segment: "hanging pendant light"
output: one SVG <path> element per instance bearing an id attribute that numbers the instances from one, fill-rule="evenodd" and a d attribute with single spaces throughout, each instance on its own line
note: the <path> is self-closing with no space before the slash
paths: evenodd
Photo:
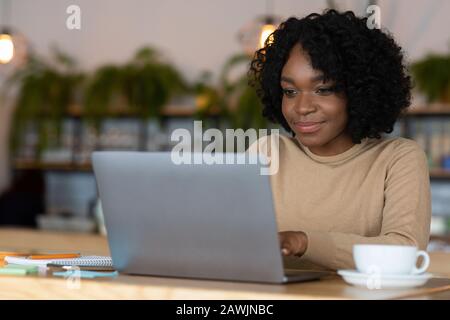
<path id="1" fill-rule="evenodd" d="M 9 29 L 7 26 L 3 26 L 3 28 L 0 34 L 0 64 L 7 64 L 13 59 L 14 55 L 14 45 L 13 38 Z M 9 21 L 10 11 L 10 1 L 3 1 L 2 12 L 2 23 Z"/>
<path id="2" fill-rule="evenodd" d="M 281 22 L 281 18 L 274 15 L 273 10 L 272 1 L 267 0 L 266 5 L 267 14 L 263 16 L 258 17 L 240 29 L 238 35 L 238 39 L 242 46 L 244 50 L 247 54 L 252 55 L 257 50 L 264 47 L 265 42 L 269 36 L 273 33 Z"/>
<path id="3" fill-rule="evenodd" d="M 14 45 L 12 36 L 10 34 L 7 29 L 5 29 L 1 32 L 0 37 L 0 63 L 3 64 L 9 63 L 13 58 L 14 56 Z"/>
<path id="4" fill-rule="evenodd" d="M 277 26 L 277 25 L 274 20 L 274 17 L 270 16 L 267 16 L 261 29 L 260 34 L 259 41 L 259 45 L 258 49 L 264 47 L 265 43 L 265 42 L 270 35 L 276 30 Z"/>

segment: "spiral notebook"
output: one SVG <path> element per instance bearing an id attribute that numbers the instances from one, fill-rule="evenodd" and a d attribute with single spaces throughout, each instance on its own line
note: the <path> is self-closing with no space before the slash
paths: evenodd
<path id="1" fill-rule="evenodd" d="M 8 264 L 23 265 L 48 266 L 47 265 L 71 266 L 90 267 L 113 267 L 112 259 L 108 256 L 82 256 L 77 258 L 61 259 L 41 259 L 39 260 L 22 257 L 6 256 L 5 260 Z"/>

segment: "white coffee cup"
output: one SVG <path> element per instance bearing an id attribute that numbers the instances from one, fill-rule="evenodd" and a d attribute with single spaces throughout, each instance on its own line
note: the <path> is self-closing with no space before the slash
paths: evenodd
<path id="1" fill-rule="evenodd" d="M 359 272 L 369 274 L 375 273 L 386 274 L 406 274 L 420 274 L 425 272 L 429 266 L 430 260 L 429 256 L 426 251 L 419 250 L 414 246 L 390 245 L 358 244 L 353 246 L 353 256 L 356 267 Z M 420 267 L 416 266 L 419 256 L 424 257 Z"/>

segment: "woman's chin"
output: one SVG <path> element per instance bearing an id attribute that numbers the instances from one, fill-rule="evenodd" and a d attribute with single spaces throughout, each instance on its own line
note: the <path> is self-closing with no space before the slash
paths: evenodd
<path id="1" fill-rule="evenodd" d="M 314 147 L 319 147 L 323 145 L 324 144 L 322 140 L 318 137 L 309 137 L 304 135 L 296 134 L 296 139 L 303 145 L 309 148 Z"/>

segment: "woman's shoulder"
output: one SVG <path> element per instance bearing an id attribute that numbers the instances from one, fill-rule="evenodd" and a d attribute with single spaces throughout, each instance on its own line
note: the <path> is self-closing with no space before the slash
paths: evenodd
<path id="1" fill-rule="evenodd" d="M 392 154 L 411 153 L 409 152 L 415 153 L 424 154 L 424 151 L 421 145 L 414 140 L 408 138 L 402 137 L 391 137 L 385 138 L 380 139 L 379 146 L 380 148 L 389 150 Z"/>
<path id="2" fill-rule="evenodd" d="M 389 166 L 391 167 L 400 162 L 404 165 L 419 165 L 428 166 L 428 161 L 427 156 L 423 148 L 419 143 L 414 140 L 408 138 L 400 137 L 394 137 L 390 138 L 385 138 L 380 141 L 379 146 L 385 154 L 387 154 L 389 158 Z"/>
<path id="3" fill-rule="evenodd" d="M 387 138 L 384 138 L 384 141 L 393 148 L 398 150 L 401 149 L 406 149 L 423 150 L 421 146 L 414 140 L 408 138 L 402 137 L 391 137 Z"/>

